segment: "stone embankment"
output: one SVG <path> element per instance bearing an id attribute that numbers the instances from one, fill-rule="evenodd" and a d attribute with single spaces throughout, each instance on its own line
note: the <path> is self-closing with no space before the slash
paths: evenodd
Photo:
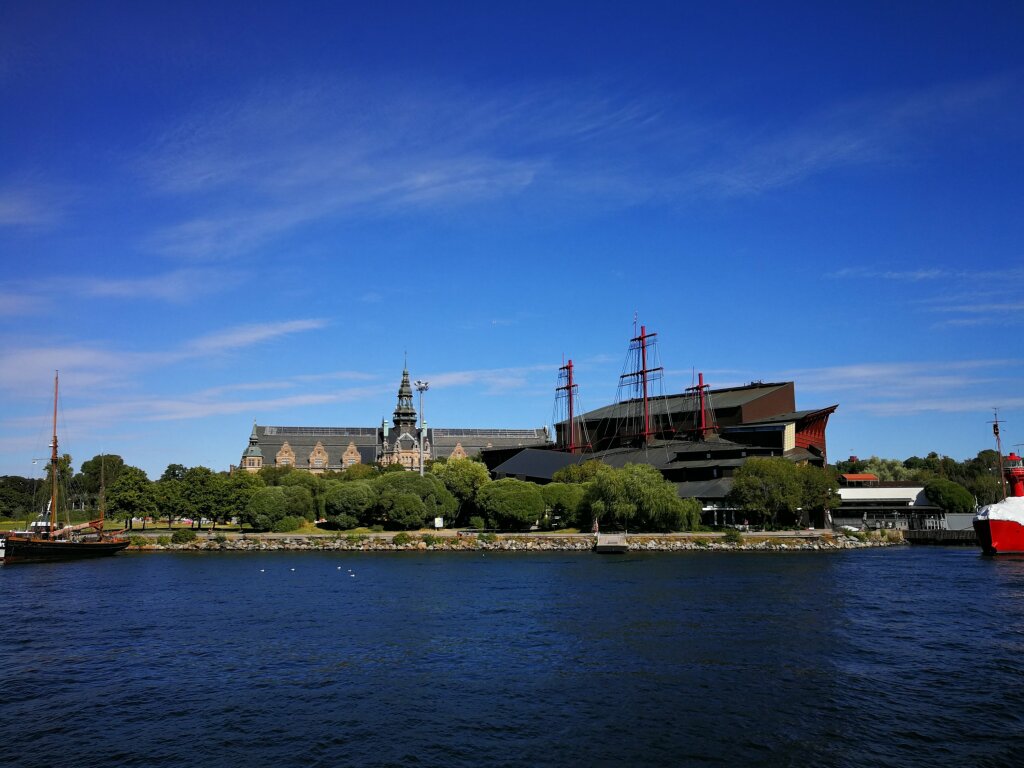
<path id="1" fill-rule="evenodd" d="M 595 543 L 592 535 L 434 535 L 430 534 L 364 535 L 263 536 L 251 534 L 243 536 L 235 535 L 200 538 L 186 544 L 150 543 L 130 547 L 131 551 L 193 551 L 216 552 L 314 551 L 504 551 L 529 552 L 560 551 L 590 551 Z M 827 533 L 816 534 L 788 533 L 753 535 L 730 538 L 719 534 L 667 535 L 629 535 L 629 551 L 777 551 L 840 550 L 901 545 L 906 543 L 897 531 L 884 536 L 860 534 L 856 536 Z"/>

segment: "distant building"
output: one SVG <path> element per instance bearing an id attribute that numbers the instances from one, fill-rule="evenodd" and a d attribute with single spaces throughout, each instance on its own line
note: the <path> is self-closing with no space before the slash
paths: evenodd
<path id="1" fill-rule="evenodd" d="M 391 427 L 384 419 L 379 427 L 331 427 L 263 426 L 254 423 L 247 446 L 242 455 L 239 469 L 254 473 L 267 466 L 291 466 L 317 474 L 344 469 L 354 464 L 398 464 L 410 470 L 419 470 L 421 439 L 424 462 L 437 458 L 467 458 L 489 449 L 512 449 L 550 445 L 550 437 L 546 426 L 538 429 L 470 428 L 422 428 L 418 426 L 408 369 L 403 371 Z"/>
<path id="2" fill-rule="evenodd" d="M 971 528 L 970 520 L 973 515 L 947 515 L 926 496 L 923 484 L 912 482 L 881 482 L 873 475 L 867 475 L 873 480 L 863 480 L 864 475 L 841 475 L 839 493 L 841 500 L 841 506 L 832 512 L 833 525 L 873 529 L 925 530 L 959 530 Z"/>

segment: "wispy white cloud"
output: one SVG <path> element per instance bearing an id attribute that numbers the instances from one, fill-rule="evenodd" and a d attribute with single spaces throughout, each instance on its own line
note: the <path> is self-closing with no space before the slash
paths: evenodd
<path id="1" fill-rule="evenodd" d="M 0 350 L 0 389 L 12 393 L 25 394 L 37 391 L 55 370 L 61 370 L 66 377 L 75 381 L 76 387 L 83 390 L 126 386 L 129 378 L 141 372 L 187 361 L 219 355 L 290 335 L 323 328 L 328 324 L 325 319 L 303 319 L 231 327 L 161 350 L 134 351 L 108 349 L 100 345 L 68 344 Z"/>
<path id="2" fill-rule="evenodd" d="M 212 354 L 249 346 L 272 339 L 299 332 L 324 328 L 328 324 L 322 319 L 305 319 L 272 323 L 252 324 L 235 327 L 196 339 L 186 344 L 183 351 L 187 353 Z"/>
<path id="3" fill-rule="evenodd" d="M 275 397 L 247 400 L 234 397 L 209 397 L 209 392 L 189 397 L 163 398 L 159 397 L 145 398 L 123 401 L 111 401 L 81 409 L 68 410 L 66 418 L 77 425 L 102 425 L 129 419 L 144 421 L 181 421 L 242 413 L 251 414 L 269 414 L 290 409 L 358 401 L 365 399 L 379 399 L 381 392 L 380 387 L 357 387 L 327 392 L 300 393 Z"/>
<path id="4" fill-rule="evenodd" d="M 245 279 L 239 272 L 205 268 L 201 269 L 180 269 L 130 277 L 110 277 L 84 276 L 47 278 L 0 283 L 0 315 L 28 316 L 41 313 L 53 305 L 52 296 L 127 300 L 146 302 L 158 301 L 182 304 L 226 290 Z"/>
<path id="5" fill-rule="evenodd" d="M 777 372 L 773 380 L 795 380 L 800 398 L 823 396 L 833 402 L 839 401 L 844 412 L 867 412 L 875 414 L 941 412 L 982 412 L 994 406 L 1014 407 L 1022 398 L 1016 394 L 1016 382 L 1024 369 L 1024 359 L 1000 359 L 928 361 L 885 363 L 864 363 L 818 368 L 795 369 Z"/>
<path id="6" fill-rule="evenodd" d="M 1008 267 L 1000 270 L 936 268 L 932 267 L 900 270 L 885 270 L 866 267 L 846 267 L 829 274 L 830 277 L 844 279 L 876 280 L 880 279 L 905 282 L 937 282 L 964 281 L 974 284 L 990 284 L 1001 285 L 1008 281 L 1016 281 L 1024 278 L 1024 267 Z"/>
<path id="7" fill-rule="evenodd" d="M 758 195 L 838 168 L 885 162 L 927 149 L 920 139 L 921 128 L 956 120 L 981 104 L 995 101 L 1008 85 L 996 80 L 944 86 L 916 93 L 869 97 L 749 130 L 721 116 L 702 115 L 673 96 L 649 92 L 625 97 L 595 83 L 550 83 L 536 88 L 481 92 L 420 82 L 361 83 L 325 80 L 311 84 L 286 81 L 261 87 L 238 98 L 204 106 L 168 130 L 136 158 L 138 168 L 154 192 L 189 201 L 196 213 L 153 234 L 148 246 L 163 254 L 195 259 L 226 259 L 258 248 L 291 229 L 338 216 L 386 214 L 441 205 L 471 205 L 531 191 L 533 198 L 594 205 Z"/>
<path id="8" fill-rule="evenodd" d="M 9 227 L 48 227 L 57 223 L 63 216 L 67 207 L 74 197 L 68 190 L 34 180 L 16 180 L 8 179 L 0 184 L 0 228 Z"/>
<path id="9" fill-rule="evenodd" d="M 535 365 L 503 368 L 454 371 L 430 373 L 426 377 L 432 389 L 453 388 L 471 386 L 479 389 L 486 394 L 498 394 L 522 389 L 533 385 L 533 375 L 542 372 L 551 376 L 553 381 L 555 370 L 550 364 Z"/>
<path id="10" fill-rule="evenodd" d="M 17 316 L 36 314 L 46 306 L 46 302 L 42 297 L 0 289 L 0 315 Z"/>
<path id="11" fill-rule="evenodd" d="M 65 281 L 66 290 L 80 292 L 88 296 L 104 298 L 121 298 L 143 300 L 155 300 L 179 303 L 220 291 L 242 280 L 239 274 L 224 270 L 202 269 L 179 269 L 153 275 L 124 278 L 81 278 Z"/>
<path id="12" fill-rule="evenodd" d="M 911 93 L 876 95 L 833 105 L 774 129 L 764 128 L 742 135 L 728 129 L 722 132 L 722 152 L 715 155 L 705 167 L 696 169 L 689 179 L 695 188 L 726 197 L 757 195 L 769 190 L 791 185 L 820 174 L 851 166 L 904 163 L 915 153 L 927 152 L 930 139 L 944 126 L 974 115 L 981 107 L 996 104 L 1012 86 L 1008 79 L 1001 77 L 975 81 L 941 85 Z"/>

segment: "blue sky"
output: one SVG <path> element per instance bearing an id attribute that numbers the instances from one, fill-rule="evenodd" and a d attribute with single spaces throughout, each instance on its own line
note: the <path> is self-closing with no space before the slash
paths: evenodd
<path id="1" fill-rule="evenodd" d="M 412 377 L 428 379 L 427 420 L 438 426 L 537 427 L 551 422 L 558 365 L 573 357 L 584 408 L 612 401 L 635 317 L 659 335 L 666 391 L 680 391 L 702 370 L 711 386 L 793 379 L 800 409 L 840 404 L 827 432 L 831 457 L 940 453 L 963 459 L 991 446 L 992 406 L 999 406 L 1007 446 L 1024 442 L 1024 192 L 1023 4 L 1006 3 L 582 3 L 5 3 L 0 19 L 0 474 L 38 474 L 30 460 L 47 454 L 52 370 L 62 370 L 62 444 L 79 463 L 101 451 L 118 453 L 156 478 L 172 462 L 223 469 L 238 461 L 254 418 L 262 424 L 370 426 L 391 413 L 406 351 Z"/>

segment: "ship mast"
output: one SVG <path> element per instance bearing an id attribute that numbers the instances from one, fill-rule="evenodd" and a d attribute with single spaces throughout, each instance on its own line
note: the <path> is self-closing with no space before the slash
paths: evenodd
<path id="1" fill-rule="evenodd" d="M 563 380 L 563 373 L 564 375 L 565 385 L 556 386 L 556 392 L 566 391 L 568 413 L 567 423 L 568 431 L 568 452 L 573 455 L 576 451 L 575 436 L 575 421 L 574 406 L 575 386 L 573 374 L 573 364 L 572 359 L 569 359 L 566 365 L 559 368 L 559 380 Z"/>
<path id="2" fill-rule="evenodd" d="M 640 334 L 630 340 L 631 350 L 639 352 L 639 366 L 637 370 L 620 375 L 620 386 L 628 380 L 632 380 L 635 387 L 638 380 L 640 384 L 642 392 L 643 422 L 643 430 L 640 436 L 644 444 L 648 443 L 650 438 L 653 434 L 650 424 L 649 383 L 650 374 L 663 372 L 663 367 L 648 368 L 648 358 L 647 349 L 657 335 L 656 333 L 647 334 L 645 325 L 641 325 Z"/>
<path id="3" fill-rule="evenodd" d="M 47 536 L 52 538 L 56 529 L 56 515 L 58 492 L 58 460 L 57 415 L 57 411 L 59 380 L 59 371 L 55 371 L 53 422 L 53 433 L 51 445 L 51 489 L 50 512 L 50 528 Z"/>
<path id="4" fill-rule="evenodd" d="M 998 410 L 994 408 L 994 420 L 991 422 L 993 426 L 993 433 L 996 440 L 1000 480 L 1003 500 L 1007 499 L 1007 493 L 1003 462 L 1003 456 L 1002 452 L 998 414 Z"/>
<path id="5" fill-rule="evenodd" d="M 693 405 L 695 413 L 692 434 L 702 440 L 706 438 L 708 432 L 718 432 L 718 426 L 710 396 L 710 387 L 704 381 L 703 372 L 699 372 L 698 377 L 698 382 L 696 386 L 687 388 L 687 392 L 692 393 Z"/>

